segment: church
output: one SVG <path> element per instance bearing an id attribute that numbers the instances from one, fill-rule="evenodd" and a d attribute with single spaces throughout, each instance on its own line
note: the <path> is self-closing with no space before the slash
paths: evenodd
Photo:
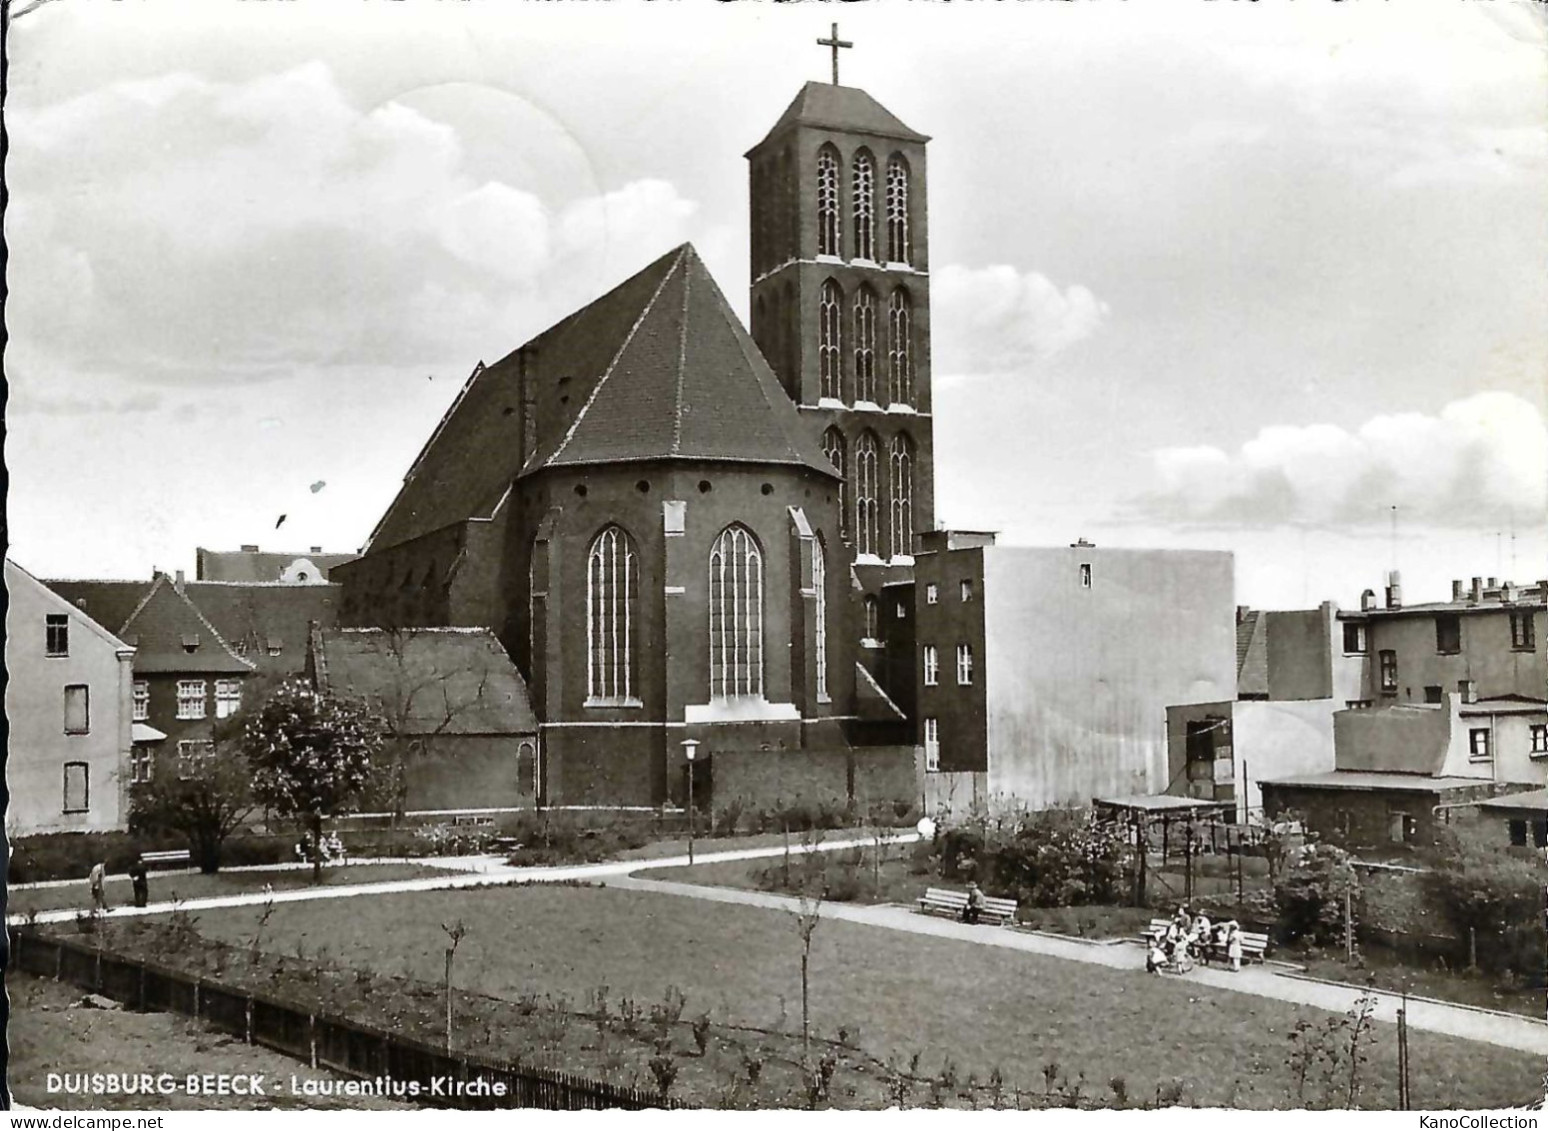
<path id="1" fill-rule="evenodd" d="M 911 580 L 919 534 L 934 527 L 925 136 L 906 126 L 863 90 L 834 83 L 809 83 L 750 151 L 751 328 L 744 328 L 691 244 L 678 247 L 492 365 L 479 364 L 425 444 L 359 558 L 331 569 L 341 586 L 340 625 L 390 628 L 460 626 L 492 629 L 526 681 L 541 747 L 527 789 L 536 804 L 653 805 L 683 801 L 691 772 L 700 805 L 810 800 L 915 803 L 921 795 L 923 764 L 912 725 L 880 686 L 883 588 Z"/>

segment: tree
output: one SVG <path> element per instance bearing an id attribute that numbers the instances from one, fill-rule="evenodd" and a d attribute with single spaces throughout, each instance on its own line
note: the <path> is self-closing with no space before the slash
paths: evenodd
<path id="1" fill-rule="evenodd" d="M 793 913 L 802 945 L 801 963 L 803 1067 L 810 1069 L 809 969 L 809 963 L 812 940 L 820 921 L 820 910 L 824 894 L 819 890 L 814 892 L 809 888 L 800 892 L 797 909 Z"/>
<path id="2" fill-rule="evenodd" d="M 306 821 L 315 847 L 321 843 L 323 819 L 351 810 L 369 780 L 372 760 L 384 743 L 385 723 L 361 704 L 315 691 L 303 681 L 291 680 L 280 685 L 243 729 L 242 741 L 247 754 L 255 797 L 280 816 Z M 320 881 L 321 853 L 313 850 L 314 882 Z"/>
<path id="3" fill-rule="evenodd" d="M 170 830 L 185 835 L 201 872 L 208 874 L 218 872 L 222 845 L 255 809 L 248 768 L 237 755 L 235 741 L 194 748 L 179 758 L 177 767 L 163 767 L 148 782 L 136 783 L 131 790 L 131 831 L 138 833 Z"/>

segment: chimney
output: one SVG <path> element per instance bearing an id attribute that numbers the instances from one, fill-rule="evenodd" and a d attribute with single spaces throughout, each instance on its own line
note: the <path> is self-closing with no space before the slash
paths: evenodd
<path id="1" fill-rule="evenodd" d="M 1511 581 L 1507 580 L 1503 583 L 1501 595 L 1502 600 L 1508 603 L 1514 603 L 1519 599 L 1520 595 L 1518 588 Z"/>
<path id="2" fill-rule="evenodd" d="M 1361 611 L 1373 611 L 1376 607 L 1376 598 L 1374 592 L 1369 589 L 1365 589 L 1361 595 Z"/>
<path id="3" fill-rule="evenodd" d="M 1236 605 L 1236 611 L 1235 618 L 1238 625 L 1243 623 L 1251 607 L 1244 605 Z"/>
<path id="4" fill-rule="evenodd" d="M 183 570 L 179 569 L 175 573 L 174 587 L 179 594 L 183 594 L 185 587 L 185 574 Z"/>
<path id="5" fill-rule="evenodd" d="M 1463 602 L 1466 598 L 1466 583 L 1461 579 L 1454 579 L 1452 582 L 1452 602 Z"/>
<path id="6" fill-rule="evenodd" d="M 1483 578 L 1474 576 L 1471 580 L 1471 592 L 1470 599 L 1473 603 L 1477 603 L 1481 601 L 1483 597 Z"/>
<path id="7" fill-rule="evenodd" d="M 1402 603 L 1400 575 L 1399 570 L 1393 570 L 1388 573 L 1388 581 L 1386 589 L 1386 607 L 1390 609 L 1396 609 L 1401 607 Z"/>
<path id="8" fill-rule="evenodd" d="M 1498 589 L 1498 577 L 1488 577 L 1486 583 L 1486 589 Z"/>
<path id="9" fill-rule="evenodd" d="M 1458 690 L 1461 701 L 1466 704 L 1471 704 L 1476 703 L 1476 688 L 1475 681 L 1468 679 L 1458 681 Z"/>
<path id="10" fill-rule="evenodd" d="M 240 551 L 246 553 L 255 553 L 259 552 L 259 546 L 256 544 L 242 544 L 240 547 Z"/>

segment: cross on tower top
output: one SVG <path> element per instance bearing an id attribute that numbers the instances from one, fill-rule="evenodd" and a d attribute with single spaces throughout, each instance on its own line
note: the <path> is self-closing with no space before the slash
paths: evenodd
<path id="1" fill-rule="evenodd" d="M 832 84 L 839 85 L 839 49 L 844 48 L 851 48 L 855 45 L 849 41 L 840 40 L 838 36 L 837 25 L 835 21 L 832 25 L 831 37 L 825 39 L 821 37 L 816 41 L 818 45 L 830 47 L 832 51 Z"/>

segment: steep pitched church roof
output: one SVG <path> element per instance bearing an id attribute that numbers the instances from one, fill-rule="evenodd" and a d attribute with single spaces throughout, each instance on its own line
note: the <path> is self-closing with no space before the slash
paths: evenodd
<path id="1" fill-rule="evenodd" d="M 836 470 L 799 419 L 796 409 L 735 315 L 690 243 L 670 254 L 672 264 L 609 363 L 567 432 L 540 447 L 526 474 L 542 468 L 641 460 L 677 459 L 800 464 L 837 478 Z"/>
<path id="2" fill-rule="evenodd" d="M 804 466 L 836 478 L 835 471 L 691 245 L 683 244 L 492 366 L 476 370 L 424 449 L 372 537 L 372 547 L 392 546 L 466 519 L 490 517 L 516 478 L 550 468 L 675 459 L 768 463 Z M 559 425 L 539 429 L 536 450 L 521 465 L 521 423 L 511 407 L 521 403 L 518 354 L 534 358 L 533 395 L 539 420 L 562 412 Z M 549 385 L 565 381 L 580 403 L 574 409 L 558 409 Z"/>
<path id="3" fill-rule="evenodd" d="M 865 91 L 861 89 L 814 81 L 806 83 L 796 97 L 765 137 L 764 142 L 794 124 L 864 133 L 923 143 L 929 141 L 928 137 L 909 128 Z"/>

